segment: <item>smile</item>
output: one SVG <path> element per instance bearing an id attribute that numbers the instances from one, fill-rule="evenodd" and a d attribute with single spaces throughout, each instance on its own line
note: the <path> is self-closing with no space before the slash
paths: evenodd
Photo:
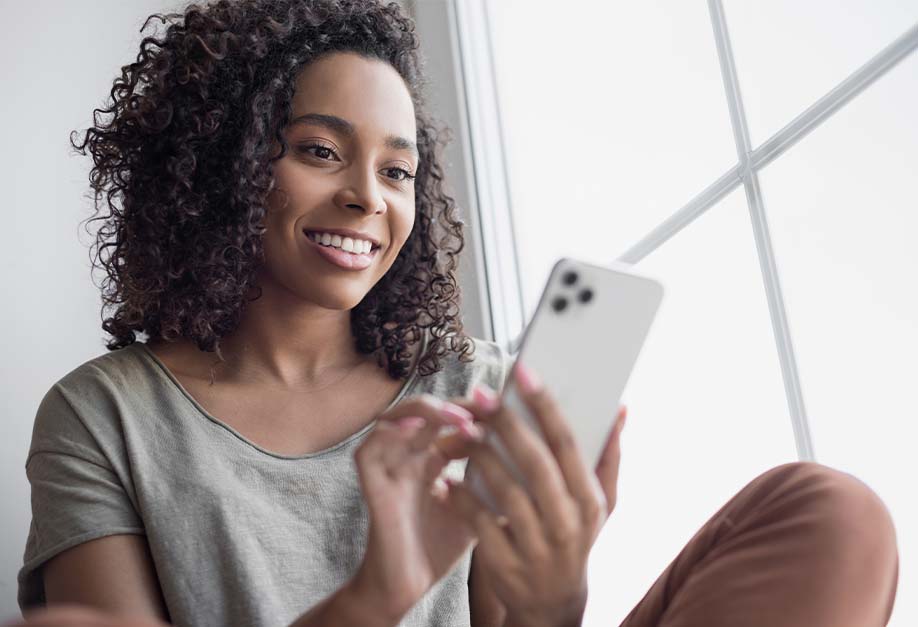
<path id="1" fill-rule="evenodd" d="M 305 238 L 310 247 L 314 249 L 322 259 L 334 265 L 343 269 L 355 271 L 364 270 L 370 266 L 378 253 L 380 247 L 372 248 L 368 253 L 357 253 L 349 252 L 333 246 L 319 243 L 309 234 L 304 232 Z"/>

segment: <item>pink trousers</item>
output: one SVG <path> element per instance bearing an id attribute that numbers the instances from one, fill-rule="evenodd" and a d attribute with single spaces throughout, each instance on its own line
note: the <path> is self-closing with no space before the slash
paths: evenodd
<path id="1" fill-rule="evenodd" d="M 898 555 L 895 528 L 886 506 L 870 488 L 851 475 L 817 463 L 797 462 L 774 467 L 751 481 L 702 526 L 622 623 L 622 627 L 870 627 L 887 625 L 892 611 L 898 580 Z"/>

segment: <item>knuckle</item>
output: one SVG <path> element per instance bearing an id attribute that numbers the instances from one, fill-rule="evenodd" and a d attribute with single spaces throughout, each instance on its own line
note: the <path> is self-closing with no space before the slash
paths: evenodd
<path id="1" fill-rule="evenodd" d="M 519 485 L 515 483 L 505 482 L 500 482 L 504 485 L 499 489 L 506 500 L 514 509 L 520 510 L 528 506 L 529 502 L 529 497 Z"/>
<path id="2" fill-rule="evenodd" d="M 603 519 L 605 515 L 605 505 L 597 500 L 590 500 L 584 509 L 584 519 L 590 527 L 592 529 L 596 527 Z"/>
<path id="3" fill-rule="evenodd" d="M 565 519 L 552 529 L 552 538 L 557 546 L 568 546 L 573 544 L 577 537 L 577 532 L 578 528 L 576 524 L 572 524 L 568 519 Z"/>
<path id="4" fill-rule="evenodd" d="M 554 396 L 547 386 L 543 386 L 534 392 L 530 398 L 534 404 L 546 410 L 555 410 L 557 407 Z"/>
<path id="5" fill-rule="evenodd" d="M 567 427 L 559 429 L 559 433 L 553 438 L 553 448 L 558 451 L 565 451 L 574 448 L 576 445 L 573 434 Z"/>

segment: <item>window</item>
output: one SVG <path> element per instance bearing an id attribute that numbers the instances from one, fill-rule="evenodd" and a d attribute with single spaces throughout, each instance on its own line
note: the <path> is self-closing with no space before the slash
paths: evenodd
<path id="1" fill-rule="evenodd" d="M 552 263 L 563 254 L 598 263 L 618 258 L 665 282 L 667 296 L 623 397 L 631 417 L 624 435 L 619 505 L 600 536 L 590 562 L 591 595 L 584 625 L 599 625 L 622 619 L 701 524 L 743 485 L 770 466 L 796 459 L 813 459 L 854 474 L 878 492 L 891 511 L 898 530 L 901 567 L 893 624 L 917 624 L 918 505 L 912 495 L 918 464 L 911 450 L 918 434 L 918 400 L 907 391 L 918 373 L 918 301 L 914 288 L 918 251 L 910 240 L 918 230 L 918 124 L 918 54 L 918 2 L 895 0 L 820 1 L 600 3 L 582 0 L 565 4 L 471 0 L 456 5 L 476 177 L 483 172 L 489 213 L 482 213 L 483 230 L 513 237 L 484 246 L 488 267 L 518 278 L 518 291 L 504 286 L 493 305 L 521 311 L 493 328 L 496 339 L 510 345 L 531 315 Z"/>

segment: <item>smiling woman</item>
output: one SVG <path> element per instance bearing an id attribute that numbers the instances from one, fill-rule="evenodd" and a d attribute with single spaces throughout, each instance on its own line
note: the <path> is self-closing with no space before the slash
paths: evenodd
<path id="1" fill-rule="evenodd" d="M 340 309 L 353 309 L 349 317 L 356 342 L 338 346 L 337 354 L 376 354 L 393 379 L 406 377 L 411 360 L 407 350 L 429 328 L 432 342 L 418 365 L 425 375 L 435 371 L 447 350 L 466 355 L 472 350 L 458 315 L 460 294 L 455 272 L 465 239 L 455 203 L 443 190 L 442 135 L 426 111 L 412 23 L 395 8 L 372 2 L 320 2 L 216 3 L 204 8 L 190 5 L 184 14 L 150 16 L 171 23 L 163 39 L 145 38 L 137 62 L 124 67 L 122 79 L 116 80 L 110 122 L 88 130 L 77 149 L 92 151 L 96 164 L 90 179 L 99 198 L 109 191 L 123 195 L 123 208 L 111 207 L 98 234 L 96 262 L 107 273 L 104 304 L 117 306 L 102 326 L 112 335 L 109 350 L 132 344 L 138 331 L 148 335 L 152 343 L 182 340 L 221 358 L 250 303 L 274 281 L 321 299 L 337 298 Z M 382 244 L 371 270 L 347 278 L 334 271 L 341 266 L 291 263 L 293 254 L 317 257 L 298 235 L 303 228 L 328 232 L 350 228 Z M 374 32 L 374 43 L 349 30 L 351 24 Z M 346 268 L 370 269 L 345 257 Z M 334 24 L 344 28 L 338 33 L 324 32 Z M 257 47 L 244 43 L 245 37 L 257 38 Z M 262 295 L 259 302 L 265 309 L 271 295 Z M 283 268 L 296 268 L 295 277 Z"/>
<path id="2" fill-rule="evenodd" d="M 103 295 L 108 353 L 80 365 L 52 386 L 38 407 L 26 469 L 32 488 L 32 523 L 18 580 L 21 609 L 73 603 L 156 625 L 165 619 L 180 625 L 467 625 L 500 608 L 471 581 L 474 532 L 445 499 L 443 477 L 462 478 L 468 439 L 481 435 L 463 401 L 479 383 L 500 390 L 511 359 L 496 343 L 464 335 L 456 270 L 465 235 L 456 204 L 444 190 L 441 133 L 425 109 L 414 25 L 395 3 L 360 0 L 222 0 L 155 17 L 168 25 L 164 34 L 143 38 L 136 62 L 124 66 L 111 92 L 113 100 L 74 147 L 95 160 L 89 181 L 96 194 L 98 230 L 94 260 L 107 274 Z M 84 615 L 45 614 L 56 625 L 89 620 Z"/>

